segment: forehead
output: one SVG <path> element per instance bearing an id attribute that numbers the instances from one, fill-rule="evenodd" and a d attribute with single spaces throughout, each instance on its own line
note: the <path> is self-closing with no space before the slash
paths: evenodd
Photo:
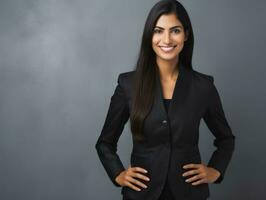
<path id="1" fill-rule="evenodd" d="M 161 15 L 157 21 L 156 24 L 156 26 L 158 26 L 166 28 L 176 26 L 182 26 L 183 28 L 182 24 L 177 18 L 175 14 L 163 14 L 165 15 Z"/>

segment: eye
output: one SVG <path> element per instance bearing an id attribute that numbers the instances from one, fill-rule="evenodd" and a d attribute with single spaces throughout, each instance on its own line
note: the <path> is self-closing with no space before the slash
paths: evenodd
<path id="1" fill-rule="evenodd" d="M 154 29 L 153 33 L 154 32 L 155 33 L 159 33 L 163 32 L 159 29 Z"/>
<path id="2" fill-rule="evenodd" d="M 173 32 L 177 34 L 178 33 L 181 31 L 178 29 L 173 29 Z"/>

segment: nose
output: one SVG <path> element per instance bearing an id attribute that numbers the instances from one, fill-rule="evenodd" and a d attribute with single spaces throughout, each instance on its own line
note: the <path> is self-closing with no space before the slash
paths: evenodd
<path id="1" fill-rule="evenodd" d="M 169 44 L 170 40 L 170 34 L 166 31 L 163 38 L 163 42 L 167 44 Z"/>

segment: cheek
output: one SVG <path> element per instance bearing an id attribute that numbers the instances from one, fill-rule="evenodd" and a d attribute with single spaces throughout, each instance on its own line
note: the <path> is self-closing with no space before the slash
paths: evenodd
<path id="1" fill-rule="evenodd" d="M 184 47 L 184 43 L 183 42 L 179 42 L 181 43 L 178 43 L 178 45 L 176 49 L 177 50 L 175 51 L 180 53 Z"/>
<path id="2" fill-rule="evenodd" d="M 174 39 L 177 43 L 182 44 L 184 43 L 184 39 L 186 39 L 182 36 L 178 36 Z"/>
<path id="3" fill-rule="evenodd" d="M 152 41 L 152 47 L 155 52 L 159 51 L 158 50 L 158 46 L 157 46 L 159 42 L 158 38 L 153 38 Z"/>
<path id="4" fill-rule="evenodd" d="M 179 49 L 181 47 L 183 47 L 184 43 L 183 41 L 178 41 L 180 42 L 177 42 L 178 44 Z"/>
<path id="5" fill-rule="evenodd" d="M 160 39 L 159 37 L 153 36 L 152 40 L 152 44 L 155 45 L 157 45 L 159 43 Z"/>
<path id="6" fill-rule="evenodd" d="M 182 40 L 176 40 L 177 48 L 177 50 L 181 50 L 179 49 L 183 48 L 184 44 L 184 41 Z"/>

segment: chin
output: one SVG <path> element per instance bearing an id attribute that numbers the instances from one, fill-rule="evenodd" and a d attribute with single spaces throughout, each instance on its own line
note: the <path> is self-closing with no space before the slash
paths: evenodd
<path id="1" fill-rule="evenodd" d="M 158 55 L 159 59 L 167 61 L 171 61 L 175 60 L 178 55 L 179 54 L 172 56 L 159 56 Z"/>

